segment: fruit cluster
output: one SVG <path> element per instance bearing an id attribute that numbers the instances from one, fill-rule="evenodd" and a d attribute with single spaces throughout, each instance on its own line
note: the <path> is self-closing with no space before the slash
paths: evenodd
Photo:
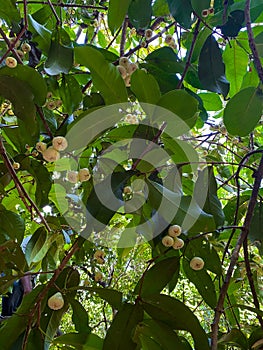
<path id="1" fill-rule="evenodd" d="M 130 87 L 131 84 L 130 83 L 131 76 L 138 68 L 137 64 L 135 63 L 130 62 L 130 60 L 126 57 L 121 57 L 119 60 L 119 64 L 117 67 L 125 83 L 126 87 Z"/>
<path id="2" fill-rule="evenodd" d="M 90 172 L 88 168 L 83 168 L 78 171 L 68 171 L 67 174 L 67 180 L 71 183 L 75 184 L 80 181 L 81 182 L 85 182 L 90 180 L 91 176 Z"/>
<path id="3" fill-rule="evenodd" d="M 43 158 L 48 162 L 52 162 L 56 161 L 61 158 L 60 157 L 60 151 L 64 151 L 68 146 L 68 143 L 65 137 L 61 136 L 57 136 L 52 139 L 52 146 L 48 147 L 46 143 L 42 142 L 37 142 L 36 146 L 36 150 L 41 153 L 42 153 Z"/>
<path id="4" fill-rule="evenodd" d="M 169 227 L 168 231 L 168 235 L 164 236 L 162 239 L 162 244 L 166 247 L 171 247 L 176 250 L 183 248 L 184 244 L 184 241 L 181 239 L 177 237 L 181 235 L 182 232 L 181 227 L 182 226 L 177 225 L 173 225 Z"/>

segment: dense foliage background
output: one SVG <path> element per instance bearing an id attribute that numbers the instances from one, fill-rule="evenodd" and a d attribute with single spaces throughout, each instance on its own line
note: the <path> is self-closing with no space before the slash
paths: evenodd
<path id="1" fill-rule="evenodd" d="M 11 290 L 14 282 L 27 273 L 35 275 L 36 286 L 24 299 L 16 314 L 0 323 L 0 349 L 141 349 L 146 350 L 169 349 L 261 349 L 263 342 L 262 280 L 263 194 L 263 135 L 262 131 L 263 97 L 263 0 L 158 0 L 62 1 L 0 0 L 0 66 L 1 131 L 0 146 L 0 290 L 3 295 Z M 170 225 L 179 225 L 182 229 L 180 246 L 172 247 L 165 243 Z M 56 310 L 50 306 L 50 298 L 59 292 L 60 303 Z M 194 257 L 201 258 L 205 265 L 197 270 L 191 263 Z M 32 235 L 24 252 L 20 246 L 23 238 Z M 64 333 L 57 337 L 58 327 Z"/>

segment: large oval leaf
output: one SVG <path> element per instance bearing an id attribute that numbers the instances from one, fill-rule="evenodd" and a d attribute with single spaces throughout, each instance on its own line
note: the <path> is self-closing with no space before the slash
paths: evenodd
<path id="1" fill-rule="evenodd" d="M 109 2 L 108 15 L 108 24 L 112 34 L 120 27 L 124 19 L 129 7 L 131 0 L 121 0 L 123 1 L 115 0 L 110 0 Z"/>
<path id="2" fill-rule="evenodd" d="M 262 90 L 253 87 L 249 87 L 242 90 L 233 97 L 228 103 L 224 111 L 224 123 L 229 133 L 233 135 L 245 136 L 252 132 L 256 126 L 261 117 L 263 108 L 263 95 Z"/>

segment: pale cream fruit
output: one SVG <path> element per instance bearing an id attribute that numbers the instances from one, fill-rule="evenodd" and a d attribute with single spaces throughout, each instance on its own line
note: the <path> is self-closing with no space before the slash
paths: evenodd
<path id="1" fill-rule="evenodd" d="M 48 299 L 48 305 L 50 309 L 55 310 L 59 310 L 63 308 L 64 304 L 64 300 L 62 294 L 59 292 L 56 293 Z"/>
<path id="2" fill-rule="evenodd" d="M 126 194 L 132 194 L 133 192 L 132 188 L 129 186 L 125 186 L 123 190 L 123 193 Z"/>
<path id="3" fill-rule="evenodd" d="M 7 67 L 8 66 L 10 68 L 15 68 L 17 65 L 17 60 L 15 58 L 11 57 L 7 57 L 5 61 Z"/>
<path id="4" fill-rule="evenodd" d="M 130 62 L 128 58 L 126 57 L 120 57 L 119 61 L 119 65 L 123 66 L 126 70 L 127 70 L 127 69 L 130 64 Z"/>
<path id="5" fill-rule="evenodd" d="M 173 225 L 169 227 L 168 231 L 168 235 L 172 237 L 177 237 L 181 235 L 182 229 L 181 231 L 181 226 L 177 225 Z"/>
<path id="6" fill-rule="evenodd" d="M 47 144 L 43 142 L 37 142 L 36 146 L 36 150 L 41 153 L 43 153 L 47 148 Z"/>
<path id="7" fill-rule="evenodd" d="M 22 51 L 25 51 L 23 52 L 27 53 L 31 51 L 31 47 L 30 44 L 26 43 L 23 43 L 21 47 Z"/>
<path id="8" fill-rule="evenodd" d="M 91 176 L 90 172 L 88 168 L 83 168 L 81 169 L 80 169 L 78 173 L 79 177 L 79 179 L 82 183 L 83 182 L 90 181 L 88 180 L 92 177 Z"/>
<path id="9" fill-rule="evenodd" d="M 42 152 L 43 158 L 48 162 L 53 162 L 58 160 L 59 158 L 60 160 L 60 155 L 58 151 L 52 147 L 48 147 L 45 151 Z"/>
<path id="10" fill-rule="evenodd" d="M 50 101 L 46 103 L 46 107 L 50 110 L 52 110 L 56 109 L 57 105 L 56 107 L 56 102 L 54 101 Z"/>
<path id="11" fill-rule="evenodd" d="M 20 163 L 16 162 L 13 163 L 13 167 L 16 171 L 17 170 L 20 168 Z"/>
<path id="12" fill-rule="evenodd" d="M 136 63 L 130 63 L 130 65 L 128 67 L 128 74 L 131 75 L 138 69 L 138 67 Z"/>
<path id="13" fill-rule="evenodd" d="M 125 122 L 129 123 L 130 124 L 138 124 L 138 120 L 136 116 L 137 115 L 127 114 L 125 118 Z"/>
<path id="14" fill-rule="evenodd" d="M 127 71 L 125 67 L 120 65 L 117 66 L 117 67 L 123 79 L 125 79 L 127 76 Z"/>
<path id="15" fill-rule="evenodd" d="M 68 171 L 67 174 L 67 180 L 71 183 L 76 184 L 79 180 L 79 173 L 76 171 Z"/>
<path id="16" fill-rule="evenodd" d="M 52 98 L 53 95 L 52 92 L 49 91 L 47 94 L 46 98 L 48 99 Z"/>
<path id="17" fill-rule="evenodd" d="M 94 254 L 94 259 L 99 259 L 100 258 L 104 259 L 105 255 L 105 252 L 101 250 L 97 250 Z"/>
<path id="18" fill-rule="evenodd" d="M 128 74 L 124 80 L 125 84 L 126 87 L 130 87 L 131 85 L 131 79 L 129 75 Z"/>
<path id="19" fill-rule="evenodd" d="M 24 52 L 21 50 L 16 50 L 17 55 L 18 55 L 22 60 L 24 56 Z"/>
<path id="20" fill-rule="evenodd" d="M 52 141 L 53 148 L 58 151 L 63 151 L 68 147 L 68 143 L 65 137 L 61 136 L 56 136 L 58 137 L 54 137 Z"/>
<path id="21" fill-rule="evenodd" d="M 176 44 L 174 40 L 173 40 L 169 43 L 169 47 L 173 48 L 171 49 L 176 49 Z"/>
<path id="22" fill-rule="evenodd" d="M 174 243 L 172 247 L 173 247 L 173 249 L 177 250 L 182 249 L 184 245 L 184 241 L 182 239 L 175 237 L 174 239 Z"/>
<path id="23" fill-rule="evenodd" d="M 204 266 L 204 264 L 205 264 L 203 259 L 199 257 L 194 257 L 190 262 L 190 267 L 194 270 L 202 270 Z"/>
<path id="24" fill-rule="evenodd" d="M 102 273 L 100 272 L 96 272 L 94 278 L 95 281 L 98 282 L 102 281 L 103 277 Z"/>
<path id="25" fill-rule="evenodd" d="M 63 104 L 62 100 L 58 99 L 60 100 L 57 100 L 55 101 L 56 105 L 57 108 L 61 107 Z"/>
<path id="26" fill-rule="evenodd" d="M 170 236 L 166 235 L 168 236 L 164 236 L 162 239 L 162 244 L 166 247 L 172 247 L 174 243 L 174 239 Z"/>

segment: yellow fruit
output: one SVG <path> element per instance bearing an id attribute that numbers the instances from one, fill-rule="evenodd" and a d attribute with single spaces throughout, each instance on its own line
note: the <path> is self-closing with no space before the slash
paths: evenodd
<path id="1" fill-rule="evenodd" d="M 163 237 L 162 240 L 162 244 L 166 247 L 172 247 L 174 243 L 174 239 L 170 236 L 166 235 L 168 236 Z"/>
<path id="2" fill-rule="evenodd" d="M 37 142 L 36 146 L 36 150 L 41 153 L 43 153 L 47 148 L 47 147 L 46 143 L 42 142 Z"/>
<path id="3" fill-rule="evenodd" d="M 64 300 L 62 294 L 59 292 L 56 293 L 48 299 L 48 305 L 50 309 L 54 310 L 58 310 L 62 308 L 63 308 L 64 304 Z"/>
<path id="4" fill-rule="evenodd" d="M 23 43 L 21 47 L 22 51 L 23 51 L 27 53 L 31 51 L 31 47 L 30 44 L 26 43 L 24 43 L 24 45 Z"/>
<path id="5" fill-rule="evenodd" d="M 177 250 L 183 248 L 184 244 L 184 241 L 182 239 L 175 237 L 174 239 L 174 243 L 172 247 L 173 247 L 173 249 Z"/>
<path id="6" fill-rule="evenodd" d="M 60 155 L 58 151 L 52 147 L 47 148 L 45 151 L 44 150 L 42 154 L 44 159 L 48 162 L 53 162 L 58 160 L 59 158 L 60 160 Z"/>
<path id="7" fill-rule="evenodd" d="M 94 278 L 95 281 L 98 282 L 102 281 L 103 277 L 102 273 L 100 272 L 96 272 Z"/>
<path id="8" fill-rule="evenodd" d="M 6 65 L 10 68 L 15 68 L 17 65 L 17 60 L 15 58 L 11 57 L 7 57 L 5 61 Z"/>
<path id="9" fill-rule="evenodd" d="M 176 237 L 181 235 L 181 226 L 177 225 L 173 225 L 169 227 L 168 231 L 168 235 L 172 237 Z"/>
<path id="10" fill-rule="evenodd" d="M 13 167 L 16 171 L 17 170 L 20 168 L 20 163 L 16 162 L 13 163 Z"/>
<path id="11" fill-rule="evenodd" d="M 68 143 L 65 137 L 61 136 L 56 136 L 58 137 L 54 137 L 52 141 L 53 148 L 58 151 L 63 151 L 67 148 L 68 144 Z"/>
<path id="12" fill-rule="evenodd" d="M 67 180 L 71 183 L 76 184 L 79 180 L 79 173 L 76 171 L 68 171 L 67 174 Z"/>
<path id="13" fill-rule="evenodd" d="M 204 265 L 204 262 L 202 258 L 198 257 L 194 257 L 190 262 L 190 267 L 194 270 L 199 270 L 203 269 Z"/>
<path id="14" fill-rule="evenodd" d="M 96 259 L 100 258 L 104 259 L 105 255 L 105 252 L 101 250 L 97 250 L 94 254 L 94 259 Z"/>
<path id="15" fill-rule="evenodd" d="M 81 169 L 80 169 L 78 173 L 79 177 L 79 179 L 82 183 L 83 182 L 90 181 L 88 180 L 92 177 L 91 176 L 90 172 L 88 168 L 83 168 Z"/>

